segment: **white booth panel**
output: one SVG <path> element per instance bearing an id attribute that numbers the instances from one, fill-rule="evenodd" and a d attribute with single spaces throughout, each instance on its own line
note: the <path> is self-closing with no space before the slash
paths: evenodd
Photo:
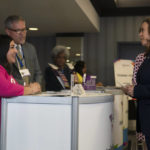
<path id="1" fill-rule="evenodd" d="M 112 145 L 112 127 L 113 107 L 113 103 L 98 103 L 96 104 L 81 104 L 79 107 L 79 146 L 79 150 L 103 150 L 110 149 Z"/>
<path id="2" fill-rule="evenodd" d="M 113 95 L 109 94 L 101 93 L 89 93 L 84 96 L 70 96 L 62 95 L 28 96 L 24 96 L 9 98 L 2 99 L 2 115 L 0 149 L 3 150 L 102 150 L 111 149 L 112 143 L 112 130 L 113 108 Z"/>
<path id="3" fill-rule="evenodd" d="M 122 106 L 123 104 L 122 99 L 122 95 L 114 95 L 114 116 L 113 131 L 113 143 L 117 148 L 123 145 L 123 113 Z"/>
<path id="4" fill-rule="evenodd" d="M 123 95 L 123 129 L 129 128 L 128 127 L 128 96 L 124 94 Z"/>
<path id="5" fill-rule="evenodd" d="M 70 150 L 71 148 L 71 105 L 40 104 L 35 104 L 25 103 L 27 104 L 19 103 L 8 103 L 7 129 L 6 142 L 6 149 L 9 150 Z"/>

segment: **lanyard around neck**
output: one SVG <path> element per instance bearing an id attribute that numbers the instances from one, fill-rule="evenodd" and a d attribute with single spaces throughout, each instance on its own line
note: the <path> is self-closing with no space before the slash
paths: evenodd
<path id="1" fill-rule="evenodd" d="M 23 62 L 24 56 L 23 59 L 20 59 L 18 55 L 16 55 L 17 57 L 17 59 L 21 68 L 24 66 Z"/>

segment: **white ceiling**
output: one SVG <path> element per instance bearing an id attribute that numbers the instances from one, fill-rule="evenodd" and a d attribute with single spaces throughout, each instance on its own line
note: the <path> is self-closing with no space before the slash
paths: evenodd
<path id="1" fill-rule="evenodd" d="M 92 16 L 88 15 L 88 11 L 83 8 L 82 7 L 79 3 L 80 1 L 85 3 L 86 1 L 89 5 L 90 0 L 36 0 L 1 0 L 0 9 L 0 26 L 1 26 L 0 30 L 0 34 L 4 34 L 4 27 L 3 23 L 6 17 L 9 15 L 15 14 L 23 16 L 25 18 L 28 27 L 38 27 L 40 31 L 29 31 L 31 36 L 32 35 L 38 35 L 36 36 L 49 35 L 55 33 L 76 32 L 97 32 L 99 31 L 99 27 L 97 19 L 99 19 L 99 18 L 94 9 L 92 5 L 90 5 L 90 7 L 92 11 L 97 18 L 94 20 L 90 18 L 94 18 Z"/>
<path id="2" fill-rule="evenodd" d="M 117 7 L 146 7 L 150 6 L 150 0 L 115 0 L 116 4 L 117 2 Z"/>

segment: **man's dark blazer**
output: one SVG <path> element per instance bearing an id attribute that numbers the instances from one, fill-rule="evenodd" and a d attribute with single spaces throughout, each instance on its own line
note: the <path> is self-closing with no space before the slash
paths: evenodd
<path id="1" fill-rule="evenodd" d="M 42 80 L 42 74 L 39 64 L 37 56 L 36 51 L 33 45 L 27 42 L 24 42 L 26 43 L 22 45 L 22 48 L 25 61 L 26 67 L 27 68 L 28 68 L 31 75 L 30 74 L 29 80 L 32 84 L 32 82 L 37 82 L 41 84 Z M 23 85 L 24 83 L 24 82 L 19 71 L 17 61 L 16 62 L 16 63 L 12 65 L 12 74 L 15 79 L 19 84 Z"/>

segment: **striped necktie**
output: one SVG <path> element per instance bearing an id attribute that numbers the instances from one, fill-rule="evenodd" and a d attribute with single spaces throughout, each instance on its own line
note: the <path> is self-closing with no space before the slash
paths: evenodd
<path id="1" fill-rule="evenodd" d="M 22 51 L 21 45 L 20 44 L 16 46 L 16 48 L 18 51 L 17 56 L 18 66 L 19 70 L 22 69 L 27 69 L 25 63 L 25 62 Z M 29 83 L 29 76 L 24 76 L 23 78 L 24 82 L 24 85 L 28 85 Z"/>

